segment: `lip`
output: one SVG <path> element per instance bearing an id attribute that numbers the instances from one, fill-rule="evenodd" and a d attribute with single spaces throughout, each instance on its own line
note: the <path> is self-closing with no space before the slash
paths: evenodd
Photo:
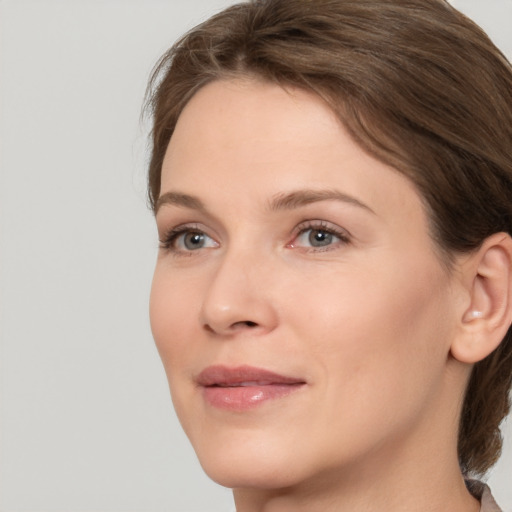
<path id="1" fill-rule="evenodd" d="M 304 379 L 279 374 L 264 369 L 248 366 L 229 367 L 218 365 L 205 368 L 197 377 L 197 383 L 202 389 L 205 400 L 213 407 L 235 411 L 241 411 L 251 409 L 269 401 L 283 398 L 302 388 L 306 383 Z"/>

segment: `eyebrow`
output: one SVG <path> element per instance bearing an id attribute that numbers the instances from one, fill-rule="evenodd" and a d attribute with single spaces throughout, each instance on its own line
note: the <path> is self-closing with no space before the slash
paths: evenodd
<path id="1" fill-rule="evenodd" d="M 306 189 L 294 191 L 288 193 L 278 194 L 269 202 L 269 209 L 272 211 L 296 209 L 316 202 L 332 200 L 339 201 L 353 205 L 368 211 L 373 214 L 376 214 L 369 206 L 352 196 L 337 190 L 331 189 L 324 190 Z"/>
<path id="2" fill-rule="evenodd" d="M 352 196 L 337 190 L 328 189 L 326 190 L 303 189 L 286 193 L 281 193 L 274 196 L 268 203 L 268 208 L 270 211 L 291 210 L 299 208 L 316 202 L 332 200 L 339 201 L 353 205 L 368 211 L 374 215 L 375 213 L 369 206 Z M 201 200 L 195 196 L 177 192 L 167 192 L 160 196 L 157 201 L 155 207 L 155 214 L 159 210 L 162 205 L 167 204 L 189 209 L 197 210 L 203 213 L 207 213 L 207 209 Z"/>
<path id="3" fill-rule="evenodd" d="M 174 192 L 168 192 L 161 195 L 158 199 L 155 206 L 155 215 L 163 204 L 167 204 L 189 209 L 192 209 L 200 211 L 204 213 L 206 212 L 206 208 L 200 199 L 194 196 L 182 193 Z"/>

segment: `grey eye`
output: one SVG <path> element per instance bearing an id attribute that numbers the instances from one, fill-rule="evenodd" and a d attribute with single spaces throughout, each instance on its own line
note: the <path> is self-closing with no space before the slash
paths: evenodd
<path id="1" fill-rule="evenodd" d="M 307 231 L 309 231 L 308 240 L 309 244 L 313 247 L 321 247 L 330 245 L 333 241 L 334 235 L 331 233 L 324 230 L 318 229 L 311 229 Z"/>
<path id="2" fill-rule="evenodd" d="M 339 230 L 329 227 L 325 227 L 319 224 L 318 226 L 314 226 L 304 227 L 297 236 L 290 246 L 298 248 L 298 247 L 314 249 L 335 248 L 339 246 L 348 244 L 349 242 L 348 236 L 346 236 Z"/>
<path id="3" fill-rule="evenodd" d="M 205 236 L 203 233 L 195 232 L 187 232 L 182 235 L 183 237 L 182 242 L 183 240 L 183 246 L 188 250 L 194 250 L 202 248 L 205 246 Z"/>
<path id="4" fill-rule="evenodd" d="M 169 250 L 175 253 L 188 253 L 202 249 L 218 247 L 218 243 L 212 238 L 202 231 L 192 228 L 182 227 L 184 228 L 178 227 L 177 229 L 170 232 L 161 243 L 161 248 Z"/>

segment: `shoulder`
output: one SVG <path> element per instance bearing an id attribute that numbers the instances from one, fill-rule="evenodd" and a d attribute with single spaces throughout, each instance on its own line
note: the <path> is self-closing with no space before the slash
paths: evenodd
<path id="1" fill-rule="evenodd" d="M 476 498 L 481 501 L 481 507 L 480 512 L 502 512 L 502 511 L 497 504 L 494 499 L 488 486 L 482 482 L 475 480 L 466 480 L 466 485 L 468 489 L 471 493 Z"/>

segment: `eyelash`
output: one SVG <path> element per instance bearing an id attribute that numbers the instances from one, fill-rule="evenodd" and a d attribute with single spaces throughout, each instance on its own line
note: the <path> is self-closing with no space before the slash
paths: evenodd
<path id="1" fill-rule="evenodd" d="M 287 244 L 287 247 L 298 249 L 308 252 L 325 252 L 337 248 L 340 244 L 345 245 L 349 244 L 351 240 L 349 235 L 346 231 L 336 227 L 325 221 L 314 221 L 308 221 L 301 224 L 296 228 L 293 240 L 291 243 Z M 325 233 L 329 235 L 333 235 L 339 239 L 338 243 L 331 244 L 321 247 L 316 247 L 312 246 L 310 247 L 294 246 L 296 240 L 308 231 L 316 231 Z"/>
<path id="2" fill-rule="evenodd" d="M 179 237 L 185 234 L 196 234 L 209 236 L 197 225 L 181 225 L 171 229 L 159 240 L 160 243 L 159 248 L 172 253 L 176 255 L 185 255 L 190 256 L 193 251 L 186 251 L 176 248 L 175 244 Z"/>
<path id="3" fill-rule="evenodd" d="M 286 247 L 302 250 L 306 252 L 324 252 L 334 249 L 341 244 L 346 245 L 351 242 L 349 234 L 345 231 L 335 227 L 325 221 L 309 221 L 301 223 L 294 231 L 293 241 L 287 244 Z M 193 234 L 204 235 L 211 239 L 200 226 L 196 225 L 181 225 L 171 229 L 160 240 L 160 249 L 167 251 L 176 256 L 190 256 L 196 251 L 179 249 L 175 245 L 179 237 L 185 234 Z M 338 243 L 315 247 L 306 247 L 295 245 L 295 241 L 302 235 L 309 231 L 316 231 L 325 233 L 334 236 L 340 240 Z"/>

